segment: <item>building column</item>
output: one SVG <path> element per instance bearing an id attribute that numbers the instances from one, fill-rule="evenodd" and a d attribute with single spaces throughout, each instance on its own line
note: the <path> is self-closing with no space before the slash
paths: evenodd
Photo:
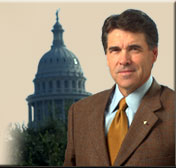
<path id="1" fill-rule="evenodd" d="M 45 101 L 43 99 L 42 104 L 42 119 L 44 122 L 46 118 L 45 105 Z"/>
<path id="2" fill-rule="evenodd" d="M 65 101 L 66 100 L 62 99 L 62 111 L 61 115 L 62 113 L 61 117 L 62 115 L 62 120 L 65 121 Z"/>
<path id="3" fill-rule="evenodd" d="M 62 80 L 64 79 L 60 80 L 60 90 L 63 94 L 64 90 L 64 80 Z"/>
<path id="4" fill-rule="evenodd" d="M 30 124 L 32 121 L 32 109 L 31 104 L 28 104 L 28 118 Z"/>
<path id="5" fill-rule="evenodd" d="M 52 116 L 54 120 L 55 118 L 55 103 L 53 99 L 52 101 Z"/>
<path id="6" fill-rule="evenodd" d="M 34 109 L 34 122 L 37 122 L 37 103 L 35 101 L 33 105 Z"/>
<path id="7" fill-rule="evenodd" d="M 77 93 L 78 91 L 78 79 L 75 80 L 76 88 L 75 87 L 76 91 Z"/>
<path id="8" fill-rule="evenodd" d="M 68 92 L 71 92 L 72 88 L 72 80 L 68 80 Z"/>

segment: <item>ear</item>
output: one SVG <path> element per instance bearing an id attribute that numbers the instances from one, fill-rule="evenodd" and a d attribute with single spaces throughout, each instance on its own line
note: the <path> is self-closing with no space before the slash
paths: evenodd
<path id="1" fill-rule="evenodd" d="M 109 59 L 107 53 L 106 54 L 107 65 L 109 68 Z"/>
<path id="2" fill-rule="evenodd" d="M 155 47 L 152 49 L 153 59 L 153 64 L 157 59 L 158 53 L 158 49 L 159 48 Z"/>

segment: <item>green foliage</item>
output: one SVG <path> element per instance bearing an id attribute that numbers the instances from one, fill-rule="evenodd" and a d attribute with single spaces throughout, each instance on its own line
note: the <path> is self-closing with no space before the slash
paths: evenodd
<path id="1" fill-rule="evenodd" d="M 42 124 L 39 128 L 29 127 L 29 128 L 22 126 L 21 128 L 20 126 L 16 124 L 14 128 L 10 127 L 10 133 L 11 137 L 8 141 L 8 146 L 10 149 L 9 153 L 10 163 L 14 165 L 27 166 L 61 166 L 63 165 L 65 149 L 67 144 L 66 139 L 67 130 L 66 129 L 66 124 L 59 120 L 55 120 L 51 119 Z"/>

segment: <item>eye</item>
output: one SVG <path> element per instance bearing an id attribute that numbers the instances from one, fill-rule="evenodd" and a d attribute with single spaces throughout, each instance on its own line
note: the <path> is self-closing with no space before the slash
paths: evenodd
<path id="1" fill-rule="evenodd" d="M 116 53 L 120 51 L 119 49 L 113 49 L 115 50 L 111 50 L 110 53 Z"/>
<path id="2" fill-rule="evenodd" d="M 131 47 L 131 50 L 138 51 L 139 49 L 139 47 L 133 46 L 135 47 Z"/>
<path id="3" fill-rule="evenodd" d="M 109 49 L 109 53 L 117 53 L 122 50 L 118 47 L 110 47 Z"/>
<path id="4" fill-rule="evenodd" d="M 139 52 L 143 50 L 142 49 L 141 46 L 135 45 L 131 45 L 133 46 L 129 46 L 129 51 Z"/>
<path id="5" fill-rule="evenodd" d="M 139 50 L 139 48 L 135 47 L 134 47 L 130 50 Z"/>

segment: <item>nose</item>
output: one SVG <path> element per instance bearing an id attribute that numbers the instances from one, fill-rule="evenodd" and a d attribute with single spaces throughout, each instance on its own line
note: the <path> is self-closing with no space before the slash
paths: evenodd
<path id="1" fill-rule="evenodd" d="M 131 59 L 129 53 L 125 50 L 123 50 L 120 55 L 119 57 L 119 61 L 120 65 L 126 65 L 131 63 Z"/>

